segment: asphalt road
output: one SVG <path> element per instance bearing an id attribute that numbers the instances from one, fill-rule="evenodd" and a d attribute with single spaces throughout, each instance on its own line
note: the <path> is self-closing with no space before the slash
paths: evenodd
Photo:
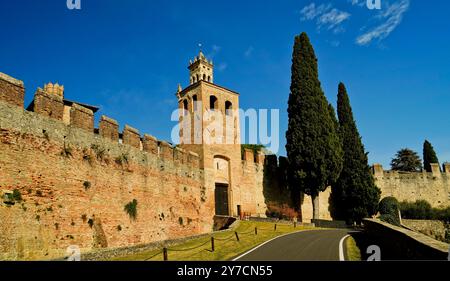
<path id="1" fill-rule="evenodd" d="M 294 233 L 280 237 L 250 251 L 237 259 L 239 261 L 339 261 L 339 244 L 342 238 L 348 234 L 349 230 L 341 230 L 314 230 Z"/>

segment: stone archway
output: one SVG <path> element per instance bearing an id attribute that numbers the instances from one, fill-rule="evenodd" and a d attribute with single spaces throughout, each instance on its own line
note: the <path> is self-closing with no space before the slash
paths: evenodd
<path id="1" fill-rule="evenodd" d="M 215 215 L 222 215 L 226 216 L 230 215 L 230 203 L 231 199 L 230 184 L 230 161 L 227 157 L 221 156 L 214 156 L 214 168 L 215 174 L 214 178 L 215 188 Z"/>

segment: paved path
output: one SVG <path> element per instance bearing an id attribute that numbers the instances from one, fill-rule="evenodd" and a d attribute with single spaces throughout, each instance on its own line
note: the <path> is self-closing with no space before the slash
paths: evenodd
<path id="1" fill-rule="evenodd" d="M 261 246 L 257 247 L 236 259 L 239 261 L 339 261 L 339 246 L 341 239 L 347 235 L 349 231 L 337 229 L 339 230 L 315 230 L 299 232 L 286 235 L 275 239 Z"/>

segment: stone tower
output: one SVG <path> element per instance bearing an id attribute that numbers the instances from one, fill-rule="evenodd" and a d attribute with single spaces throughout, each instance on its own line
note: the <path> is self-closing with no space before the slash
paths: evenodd
<path id="1" fill-rule="evenodd" d="M 189 65 L 190 85 L 184 89 L 178 88 L 177 95 L 180 112 L 180 143 L 183 148 L 199 154 L 200 158 L 200 165 L 205 171 L 205 186 L 212 199 L 206 203 L 215 204 L 216 215 L 237 215 L 240 202 L 239 179 L 242 168 L 240 138 L 239 109 L 239 93 L 213 83 L 213 64 L 200 51 L 198 56 Z"/>
<path id="2" fill-rule="evenodd" d="M 189 67 L 190 73 L 190 83 L 191 85 L 201 80 L 213 83 L 213 64 L 212 60 L 208 61 L 202 52 L 203 51 L 200 51 L 198 56 L 194 58 L 193 62 L 191 59 L 188 69 Z"/>

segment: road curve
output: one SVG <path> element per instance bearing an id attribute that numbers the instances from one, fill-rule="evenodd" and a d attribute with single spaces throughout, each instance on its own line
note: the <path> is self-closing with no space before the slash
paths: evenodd
<path id="1" fill-rule="evenodd" d="M 234 260 L 238 261 L 339 261 L 339 244 L 342 238 L 348 234 L 349 230 L 340 229 L 335 230 L 313 230 L 298 232 L 279 237 L 265 244 L 255 248 Z"/>

